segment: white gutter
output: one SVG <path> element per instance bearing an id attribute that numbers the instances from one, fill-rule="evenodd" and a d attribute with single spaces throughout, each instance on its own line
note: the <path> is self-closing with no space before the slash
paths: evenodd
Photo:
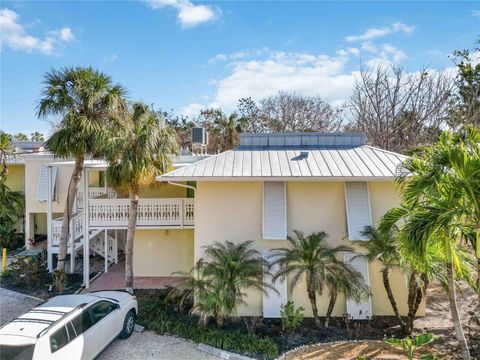
<path id="1" fill-rule="evenodd" d="M 196 189 L 194 186 L 193 186 L 185 184 L 175 182 L 171 181 L 167 181 L 169 182 L 167 183 L 175 186 L 182 187 L 193 190 L 195 193 Z"/>

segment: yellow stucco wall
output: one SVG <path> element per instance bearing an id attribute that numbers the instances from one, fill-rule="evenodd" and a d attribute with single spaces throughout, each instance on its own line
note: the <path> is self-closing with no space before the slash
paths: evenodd
<path id="1" fill-rule="evenodd" d="M 286 246 L 288 242 L 279 240 L 265 240 L 261 239 L 262 223 L 262 182 L 197 182 L 195 209 L 195 259 L 198 260 L 202 255 L 202 247 L 217 241 L 231 241 L 239 243 L 248 240 L 254 240 L 254 247 L 259 251 Z M 294 230 L 300 230 L 308 234 L 315 231 L 324 231 L 329 235 L 328 242 L 333 245 L 352 245 L 346 238 L 347 229 L 344 186 L 344 182 L 287 182 L 287 219 L 289 235 Z M 375 224 L 385 211 L 398 204 L 398 198 L 391 183 L 369 183 L 369 188 L 371 200 L 372 218 Z M 378 264 L 370 264 L 369 271 L 372 294 L 372 306 L 374 315 L 394 315 L 386 296 Z M 262 293 L 255 291 L 248 291 L 247 304 L 238 309 L 238 315 L 262 315 Z M 304 307 L 306 316 L 311 316 L 311 307 L 307 297 L 305 283 L 301 281 L 294 290 L 288 288 L 288 296 L 296 305 Z M 392 284 L 401 311 L 406 315 L 406 284 L 403 275 L 399 272 L 392 275 Z M 340 316 L 346 312 L 345 298 L 339 296 L 332 316 Z M 321 314 L 325 314 L 329 297 L 325 294 L 318 299 L 318 306 Z M 421 307 L 419 314 L 424 313 Z"/>
<path id="2" fill-rule="evenodd" d="M 11 190 L 16 191 L 20 191 L 24 192 L 25 186 L 25 166 L 22 164 L 17 164 L 13 165 L 8 165 L 8 174 L 6 178 L 6 184 Z"/>
<path id="3" fill-rule="evenodd" d="M 172 276 L 173 272 L 180 271 L 188 272 L 193 267 L 193 249 L 194 243 L 193 234 L 193 230 L 189 229 L 177 230 L 149 230 L 137 229 L 134 242 L 134 261 L 133 263 L 135 276 Z"/>

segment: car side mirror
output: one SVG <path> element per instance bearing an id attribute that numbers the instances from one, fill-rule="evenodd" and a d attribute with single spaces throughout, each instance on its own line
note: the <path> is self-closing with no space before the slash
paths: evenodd
<path id="1" fill-rule="evenodd" d="M 115 310 L 119 310 L 120 308 L 120 306 L 117 302 L 114 307 L 115 307 Z"/>

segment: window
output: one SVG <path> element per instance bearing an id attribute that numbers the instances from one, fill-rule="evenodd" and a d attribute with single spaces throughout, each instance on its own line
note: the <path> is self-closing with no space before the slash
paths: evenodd
<path id="1" fill-rule="evenodd" d="M 93 325 L 97 323 L 109 314 L 116 309 L 116 305 L 114 303 L 107 301 L 100 301 L 100 302 L 94 305 L 90 308 L 90 312 L 92 316 L 93 321 Z"/>
<path id="2" fill-rule="evenodd" d="M 287 236 L 286 209 L 286 186 L 285 182 L 272 182 L 264 182 L 263 193 L 263 239 L 278 240 L 285 240 Z"/>
<path id="3" fill-rule="evenodd" d="M 84 310 L 81 314 L 72 320 L 72 324 L 74 328 L 76 336 L 78 336 L 88 330 L 93 324 L 93 322 L 90 314 L 88 310 Z"/>
<path id="4" fill-rule="evenodd" d="M 51 352 L 53 353 L 60 349 L 67 344 L 68 344 L 69 340 L 66 328 L 67 327 L 63 326 L 53 334 L 50 336 L 50 340 Z"/>

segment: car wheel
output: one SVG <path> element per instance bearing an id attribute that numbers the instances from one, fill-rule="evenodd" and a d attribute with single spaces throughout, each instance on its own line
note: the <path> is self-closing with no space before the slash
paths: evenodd
<path id="1" fill-rule="evenodd" d="M 127 314 L 125 318 L 123 327 L 122 331 L 119 336 L 121 339 L 125 339 L 129 337 L 130 337 L 133 332 L 135 324 L 135 314 L 133 310 L 132 310 L 127 313 Z"/>

